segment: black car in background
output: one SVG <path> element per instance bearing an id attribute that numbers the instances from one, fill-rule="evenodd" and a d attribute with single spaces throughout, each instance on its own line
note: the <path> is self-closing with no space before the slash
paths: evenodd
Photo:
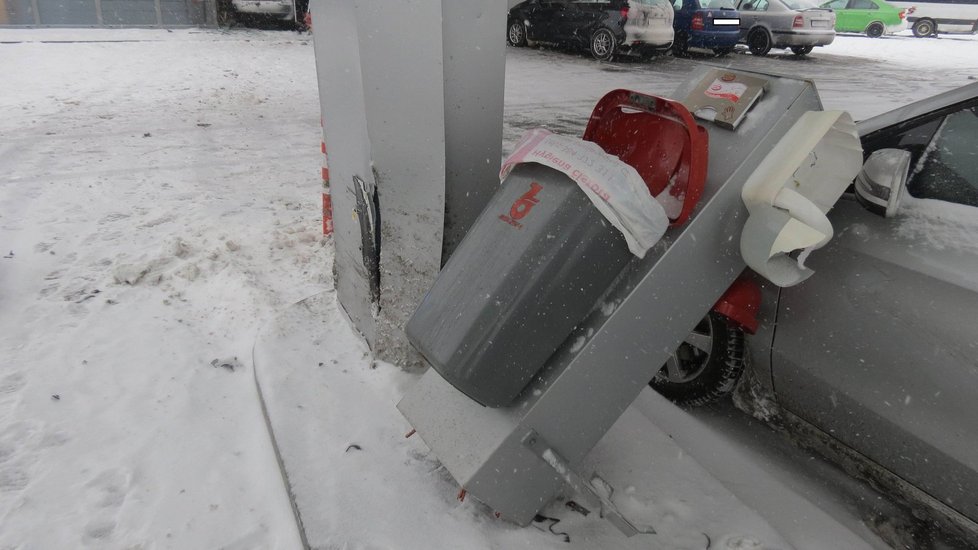
<path id="1" fill-rule="evenodd" d="M 530 42 L 544 42 L 572 48 L 587 48 L 597 60 L 607 60 L 618 54 L 629 54 L 647 57 L 668 49 L 672 44 L 674 33 L 672 26 L 674 14 L 672 6 L 667 0 L 526 0 L 509 10 L 507 26 L 507 40 L 511 46 L 523 46 Z"/>

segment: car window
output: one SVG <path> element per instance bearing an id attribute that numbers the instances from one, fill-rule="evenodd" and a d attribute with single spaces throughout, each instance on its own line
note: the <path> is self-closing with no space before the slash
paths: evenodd
<path id="1" fill-rule="evenodd" d="M 879 9 L 877 5 L 871 0 L 850 0 L 849 7 L 851 9 L 861 9 L 868 10 Z"/>
<path id="2" fill-rule="evenodd" d="M 675 10 L 682 10 L 683 0 L 674 0 L 673 6 Z"/>
<path id="3" fill-rule="evenodd" d="M 702 8 L 731 9 L 735 9 L 735 4 L 733 0 L 701 0 L 700 3 Z"/>
<path id="4" fill-rule="evenodd" d="M 934 139 L 921 156 L 908 183 L 907 190 L 913 197 L 935 199 L 978 207 L 978 106 L 949 114 L 937 129 Z"/>
<path id="5" fill-rule="evenodd" d="M 822 5 L 822 7 L 826 7 L 832 9 L 845 9 L 848 3 L 848 0 L 834 0 Z"/>
<path id="6" fill-rule="evenodd" d="M 740 9 L 744 11 L 766 11 L 769 5 L 768 0 L 748 0 L 741 5 Z"/>
<path id="7" fill-rule="evenodd" d="M 781 0 L 784 5 L 793 10 L 804 10 L 818 7 L 818 0 Z"/>
<path id="8" fill-rule="evenodd" d="M 867 136 L 863 141 L 864 152 L 868 153 L 884 148 L 895 148 L 905 150 L 911 153 L 910 166 L 916 166 L 922 157 L 925 150 L 932 139 L 945 116 L 937 116 L 921 121 L 911 121 L 907 124 L 902 124 L 895 128 L 884 129 L 875 135 Z"/>

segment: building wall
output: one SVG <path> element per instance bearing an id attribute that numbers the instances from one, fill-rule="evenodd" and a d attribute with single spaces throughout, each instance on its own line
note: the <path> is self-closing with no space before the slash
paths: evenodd
<path id="1" fill-rule="evenodd" d="M 216 26 L 216 0 L 0 0 L 0 26 L 100 27 L 166 27 L 189 26 Z"/>

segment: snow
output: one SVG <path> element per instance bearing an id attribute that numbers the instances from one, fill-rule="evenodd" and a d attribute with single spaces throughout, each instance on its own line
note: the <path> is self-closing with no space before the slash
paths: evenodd
<path id="1" fill-rule="evenodd" d="M 901 200 L 899 215 L 894 221 L 896 234 L 910 242 L 926 242 L 927 246 L 936 250 L 950 250 L 969 255 L 978 254 L 978 222 L 974 214 L 974 207 L 931 199 L 920 199 L 904 194 Z"/>
<path id="2" fill-rule="evenodd" d="M 321 240 L 317 188 L 319 132 L 311 47 L 288 35 L 178 31 L 1 31 L 1 39 L 149 39 L 141 42 L 25 43 L 0 45 L 4 92 L 0 98 L 0 248 L 11 256 L 0 262 L 0 548 L 297 548 L 298 537 L 262 417 L 251 372 L 250 351 L 258 325 L 279 308 L 311 292 L 329 287 L 330 250 Z"/>
<path id="3" fill-rule="evenodd" d="M 312 47 L 307 37 L 290 33 L 184 30 L 0 29 L 0 394 L 0 548 L 172 548 L 289 549 L 303 546 L 256 390 L 252 347 L 262 328 L 292 303 L 331 290 L 331 244 L 320 236 L 320 130 Z M 763 498 L 781 486 L 743 481 L 736 485 L 711 468 L 716 459 L 694 458 L 649 418 L 631 409 L 588 459 L 617 488 L 621 512 L 657 527 L 657 538 L 625 541 L 604 522 L 567 512 L 558 502 L 544 512 L 564 518 L 553 530 L 571 534 L 569 546 L 540 523 L 526 530 L 494 519 L 472 499 L 456 502 L 454 485 L 417 438 L 403 440 L 406 424 L 392 406 L 416 376 L 371 360 L 354 332 L 336 316 L 320 336 L 332 346 L 308 369 L 325 363 L 319 378 L 292 380 L 300 388 L 287 397 L 311 411 L 278 442 L 326 437 L 315 443 L 330 450 L 315 461 L 328 478 L 303 480 L 305 489 L 316 490 L 339 547 L 421 548 L 438 547 L 490 548 L 703 547 L 708 532 L 715 548 L 817 548 L 813 532 L 824 527 L 819 544 L 832 549 L 860 528 L 843 529 L 821 516 L 808 532 L 791 531 L 790 509 L 771 515 L 778 502 L 804 503 L 791 497 Z M 525 128 L 544 125 L 555 131 L 578 136 L 596 99 L 614 86 L 667 95 L 697 61 L 807 75 L 815 80 L 828 108 L 849 108 L 860 119 L 964 83 L 978 74 L 974 36 L 921 40 L 900 36 L 876 40 L 842 36 L 805 60 L 777 55 L 765 60 L 738 53 L 722 60 L 661 58 L 649 63 L 604 63 L 549 50 L 509 49 L 505 141 L 510 147 Z M 922 214 L 913 223 L 960 225 L 957 217 L 937 217 L 915 201 Z M 696 453 L 729 452 L 728 446 L 707 447 Z M 629 455 L 620 452 L 627 444 L 640 446 Z M 649 470 L 675 475 L 650 478 Z"/>

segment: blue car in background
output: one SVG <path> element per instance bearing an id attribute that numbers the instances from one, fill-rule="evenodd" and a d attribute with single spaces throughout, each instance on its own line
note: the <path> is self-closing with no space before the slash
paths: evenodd
<path id="1" fill-rule="evenodd" d="M 685 56 L 690 48 L 702 48 L 712 50 L 718 55 L 726 55 L 733 50 L 739 39 L 740 17 L 733 0 L 674 0 L 673 5 L 675 12 L 673 23 L 675 34 L 672 51 L 675 56 Z"/>

